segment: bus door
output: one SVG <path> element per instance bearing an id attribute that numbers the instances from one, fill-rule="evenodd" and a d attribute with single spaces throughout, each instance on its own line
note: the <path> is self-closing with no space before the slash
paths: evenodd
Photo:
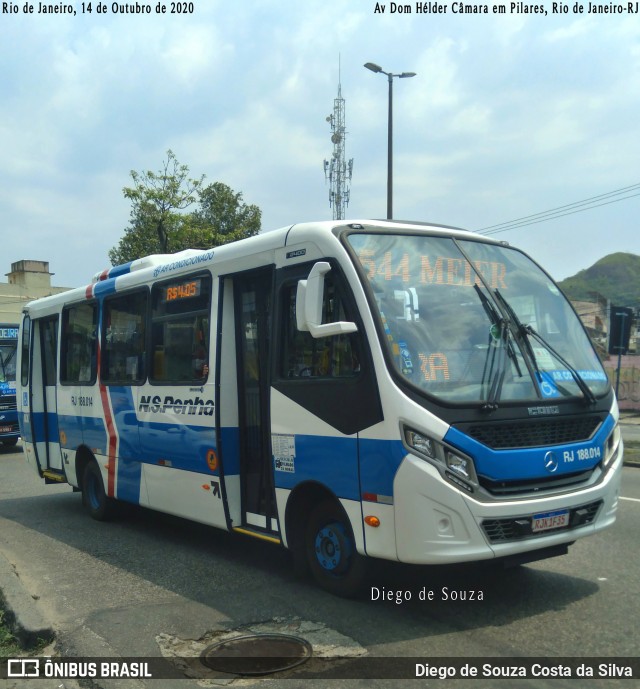
<path id="1" fill-rule="evenodd" d="M 233 276 L 233 286 L 236 338 L 236 355 L 238 398 L 238 426 L 239 430 L 241 511 L 242 527 L 275 535 L 279 532 L 275 504 L 271 458 L 269 426 L 269 367 L 273 269 L 261 269 Z"/>
<path id="2" fill-rule="evenodd" d="M 34 439 L 37 458 L 41 471 L 45 472 L 49 471 L 53 474 L 48 478 L 54 478 L 56 473 L 63 474 L 63 467 L 58 424 L 56 391 L 57 377 L 58 315 L 33 321 L 34 330 L 33 341 L 34 352 L 32 372 L 32 409 L 34 421 Z"/>
<path id="3" fill-rule="evenodd" d="M 322 297 L 322 324 L 341 322 L 354 322 L 358 330 L 314 338 L 309 330 L 299 330 L 297 317 L 304 304 L 298 304 L 298 281 L 308 279 L 313 266 L 307 263 L 298 266 L 279 270 L 276 285 L 278 313 L 270 412 L 275 486 L 279 498 L 305 484 L 325 487 L 327 495 L 332 494 L 348 512 L 353 524 L 362 524 L 361 492 L 371 490 L 368 483 L 362 483 L 361 478 L 377 472 L 380 462 L 376 455 L 375 445 L 368 442 L 360 443 L 359 433 L 377 424 L 383 417 L 371 355 L 350 289 L 335 264 L 325 276 Z M 355 534 L 357 543 L 363 543 L 362 530 Z"/>

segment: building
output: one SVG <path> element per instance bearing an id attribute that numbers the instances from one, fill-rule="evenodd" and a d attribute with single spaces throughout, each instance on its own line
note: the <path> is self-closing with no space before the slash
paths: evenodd
<path id="1" fill-rule="evenodd" d="M 33 260 L 21 260 L 11 264 L 11 272 L 7 273 L 8 282 L 0 282 L 0 322 L 7 323 L 19 323 L 23 305 L 32 300 L 68 290 L 68 287 L 54 287 L 51 283 L 52 274 L 49 270 L 49 263 L 45 261 Z"/>
<path id="2" fill-rule="evenodd" d="M 609 303 L 607 299 L 597 292 L 590 292 L 590 300 L 585 301 L 577 300 L 570 300 L 573 306 L 586 329 L 599 355 L 605 360 L 608 356 L 607 352 L 608 344 L 608 335 Z"/>

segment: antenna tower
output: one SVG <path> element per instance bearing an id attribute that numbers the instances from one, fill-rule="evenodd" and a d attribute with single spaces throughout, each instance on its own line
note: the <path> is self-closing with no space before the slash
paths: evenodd
<path id="1" fill-rule="evenodd" d="M 325 178 L 330 184 L 329 201 L 333 211 L 333 219 L 345 219 L 345 209 L 350 199 L 350 185 L 353 167 L 353 159 L 345 160 L 345 141 L 346 137 L 345 120 L 345 102 L 341 94 L 340 71 L 340 62 L 339 64 L 339 73 L 338 94 L 334 102 L 333 113 L 325 119 L 330 125 L 332 131 L 331 140 L 333 144 L 333 151 L 330 161 L 324 159 Z"/>

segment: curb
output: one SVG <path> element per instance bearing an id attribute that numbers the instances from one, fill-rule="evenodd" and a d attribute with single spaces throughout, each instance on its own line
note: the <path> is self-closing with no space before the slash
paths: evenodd
<path id="1" fill-rule="evenodd" d="M 627 440 L 624 442 L 623 461 L 624 466 L 640 467 L 640 441 L 633 439 L 635 440 Z"/>
<path id="2" fill-rule="evenodd" d="M 5 621 L 11 629 L 19 644 L 24 649 L 30 649 L 43 641 L 48 642 L 53 641 L 55 634 L 52 626 L 46 623 L 36 608 L 33 597 L 26 591 L 14 568 L 4 555 L 0 552 L 0 580 L 1 584 L 0 597 L 0 605 L 5 611 Z"/>

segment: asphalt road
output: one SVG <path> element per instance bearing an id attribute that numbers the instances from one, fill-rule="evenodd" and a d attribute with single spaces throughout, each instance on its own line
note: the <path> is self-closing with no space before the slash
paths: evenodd
<path id="1" fill-rule="evenodd" d="M 611 531 L 577 542 L 565 556 L 506 571 L 483 565 L 431 568 L 416 568 L 382 563 L 374 569 L 371 583 L 379 590 L 411 592 L 411 602 L 372 600 L 370 587 L 360 600 L 346 601 L 328 595 L 306 580 L 295 579 L 287 552 L 273 546 L 146 510 L 130 509 L 113 523 L 97 523 L 84 514 L 80 496 L 67 486 L 46 486 L 32 473 L 18 452 L 0 448 L 0 554 L 8 561 L 42 617 L 51 623 L 57 632 L 56 652 L 64 656 L 101 657 L 160 656 L 159 645 L 201 648 L 228 630 L 247 630 L 265 621 L 280 631 L 303 635 L 311 623 L 326 632 L 328 640 L 371 656 L 402 656 L 423 659 L 438 657 L 542 657 L 637 656 L 640 643 L 638 620 L 640 609 L 640 468 L 625 468 L 618 521 Z M 542 679 L 506 683 L 499 686 L 552 687 L 578 686 L 578 680 Z M 482 600 L 458 602 L 441 599 L 443 589 L 482 592 Z M 102 687 L 175 686 L 175 682 L 128 680 L 93 684 Z M 392 686 L 390 681 L 343 679 L 331 683 L 339 687 Z M 450 680 L 445 686 L 494 687 L 495 680 Z M 587 686 L 632 687 L 633 680 L 593 681 Z M 270 687 L 303 685 L 294 679 L 270 680 Z M 436 592 L 433 602 L 418 599 L 422 588 Z M 52 679 L 50 687 L 71 686 Z M 423 680 L 428 686 L 438 680 Z"/>

